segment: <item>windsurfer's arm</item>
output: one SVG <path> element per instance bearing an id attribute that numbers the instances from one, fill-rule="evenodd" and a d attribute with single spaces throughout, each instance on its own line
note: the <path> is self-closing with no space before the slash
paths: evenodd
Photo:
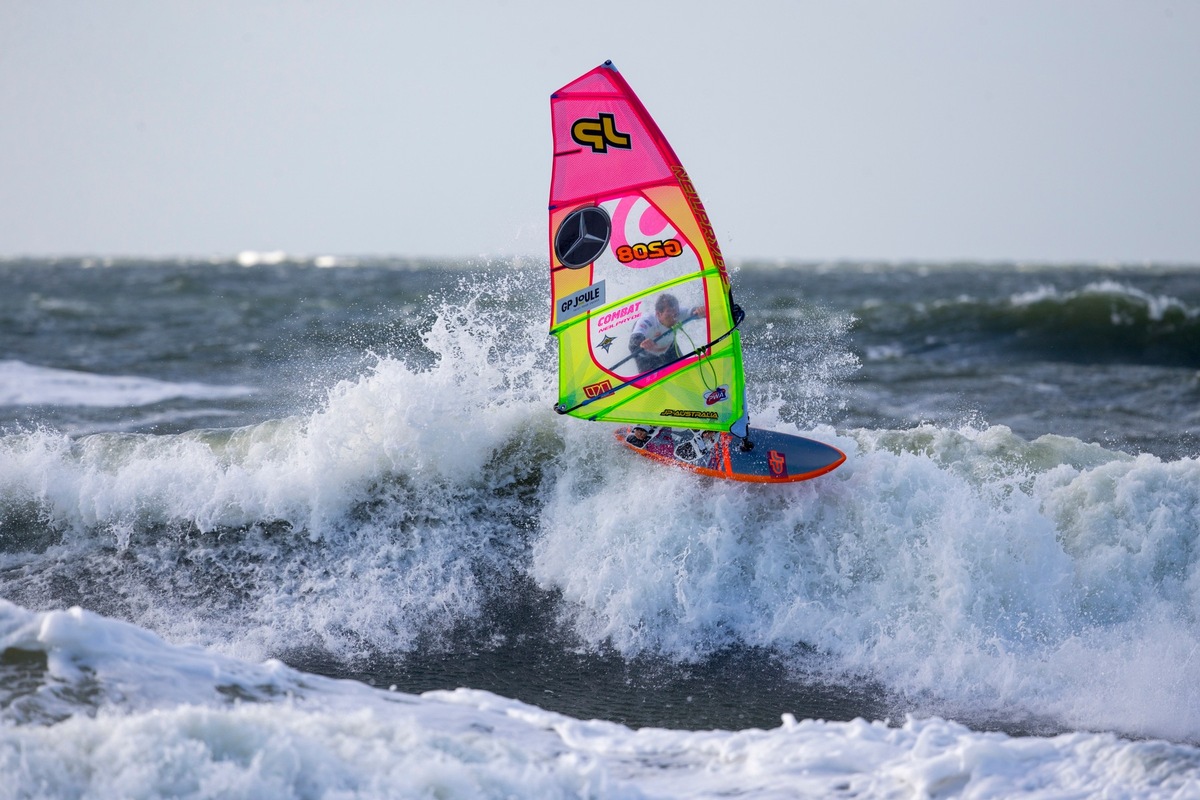
<path id="1" fill-rule="evenodd" d="M 657 339 L 651 338 L 643 337 L 637 346 L 642 350 L 655 355 L 661 355 L 674 344 L 674 336 L 668 340 L 665 336 Z M 633 347 L 632 338 L 631 336 L 631 348 Z"/>
<path id="2" fill-rule="evenodd" d="M 666 349 L 665 347 L 661 347 L 653 340 L 644 338 L 638 346 L 642 349 L 652 353 L 659 353 Z"/>
<path id="3" fill-rule="evenodd" d="M 636 354 L 643 351 L 653 354 L 660 354 L 668 347 L 657 340 L 667 331 L 656 333 L 656 329 L 643 318 L 636 326 L 629 340 L 629 346 L 630 352 Z"/>

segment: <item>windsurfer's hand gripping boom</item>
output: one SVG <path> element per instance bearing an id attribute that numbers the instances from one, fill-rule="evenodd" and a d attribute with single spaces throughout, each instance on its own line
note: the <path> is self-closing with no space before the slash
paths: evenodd
<path id="1" fill-rule="evenodd" d="M 618 368 L 639 355 L 637 349 L 645 350 L 652 354 L 658 355 L 666 351 L 667 347 L 659 348 L 655 347 L 661 340 L 681 329 L 683 325 L 695 320 L 703 318 L 703 309 L 701 308 L 698 313 L 694 313 L 679 321 L 652 337 L 643 339 L 630 349 L 634 351 L 608 368 L 612 372 Z"/>

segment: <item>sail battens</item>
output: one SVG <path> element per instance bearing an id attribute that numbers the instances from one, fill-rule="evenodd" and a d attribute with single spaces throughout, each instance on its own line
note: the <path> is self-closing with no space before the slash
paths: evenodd
<path id="1" fill-rule="evenodd" d="M 634 295 L 623 296 L 617 300 L 606 305 L 590 310 L 584 315 L 569 318 L 551 329 L 552 334 L 574 325 L 586 323 L 590 317 L 600 318 L 600 324 L 604 326 L 614 320 L 603 320 L 605 315 L 621 309 L 628 303 L 641 299 L 659 292 L 668 291 L 675 286 L 693 280 L 694 276 L 685 276 L 660 284 Z M 706 278 L 720 276 L 720 271 L 715 267 L 698 274 Z"/>

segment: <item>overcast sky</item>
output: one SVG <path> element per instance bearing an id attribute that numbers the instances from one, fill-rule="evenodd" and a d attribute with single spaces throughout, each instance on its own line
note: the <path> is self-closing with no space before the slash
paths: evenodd
<path id="1" fill-rule="evenodd" d="M 552 91 L 610 57 L 655 116 L 700 190 L 727 258 L 1200 262 L 1200 2 L 1145 0 L 877 0 L 812 2 L 704 0 L 324 2 L 297 0 L 0 0 L 0 255 L 207 255 L 280 250 L 298 254 L 441 256 L 544 255 L 551 146 L 548 97 Z"/>

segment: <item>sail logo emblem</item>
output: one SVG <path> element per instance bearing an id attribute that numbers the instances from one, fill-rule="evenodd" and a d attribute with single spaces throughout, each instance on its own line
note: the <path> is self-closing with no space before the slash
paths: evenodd
<path id="1" fill-rule="evenodd" d="M 611 346 L 615 341 L 615 337 L 609 335 L 605 335 L 602 340 L 598 343 L 597 347 L 604 349 L 607 354 L 610 350 Z"/>
<path id="2" fill-rule="evenodd" d="M 577 143 L 584 146 L 590 146 L 595 153 L 606 153 L 609 146 L 621 149 L 631 149 L 631 136 L 627 133 L 617 131 L 614 115 L 609 113 L 599 113 L 597 118 L 582 118 L 575 121 L 571 129 L 572 139 Z"/>
<path id="3" fill-rule="evenodd" d="M 786 458 L 784 454 L 773 449 L 768 452 L 768 464 L 770 471 L 771 477 L 778 478 L 782 478 L 787 476 Z"/>
<path id="4" fill-rule="evenodd" d="M 599 206 L 585 206 L 575 210 L 566 217 L 555 233 L 554 244 L 555 255 L 563 266 L 573 269 L 578 269 L 586 266 L 596 260 L 604 251 L 608 243 L 612 228 L 611 220 L 607 212 Z"/>
<path id="5" fill-rule="evenodd" d="M 645 243 L 638 243 L 631 245 L 626 245 L 616 248 L 615 255 L 621 263 L 628 264 L 636 260 L 657 259 L 668 257 L 679 257 L 683 251 L 682 244 L 676 239 L 672 238 L 665 240 L 661 240 Z"/>
<path id="6" fill-rule="evenodd" d="M 714 411 L 705 411 L 690 409 L 664 409 L 660 412 L 660 416 L 712 420 L 717 420 L 720 416 Z"/>
<path id="7" fill-rule="evenodd" d="M 723 385 L 704 393 L 705 404 L 709 406 L 728 399 L 728 387 Z"/>
<path id="8" fill-rule="evenodd" d="M 637 319 L 642 301 L 640 300 L 629 305 L 602 315 L 598 320 L 598 332 L 602 332 L 622 325 Z M 604 347 L 603 341 L 600 346 Z"/>
<path id="9" fill-rule="evenodd" d="M 606 303 L 605 281 L 603 280 L 571 295 L 560 298 L 558 309 L 558 321 L 561 322 L 602 306 Z"/>
<path id="10" fill-rule="evenodd" d="M 611 390 L 611 381 L 607 380 L 584 387 L 584 393 L 587 398 L 594 398 L 606 392 Z"/>

